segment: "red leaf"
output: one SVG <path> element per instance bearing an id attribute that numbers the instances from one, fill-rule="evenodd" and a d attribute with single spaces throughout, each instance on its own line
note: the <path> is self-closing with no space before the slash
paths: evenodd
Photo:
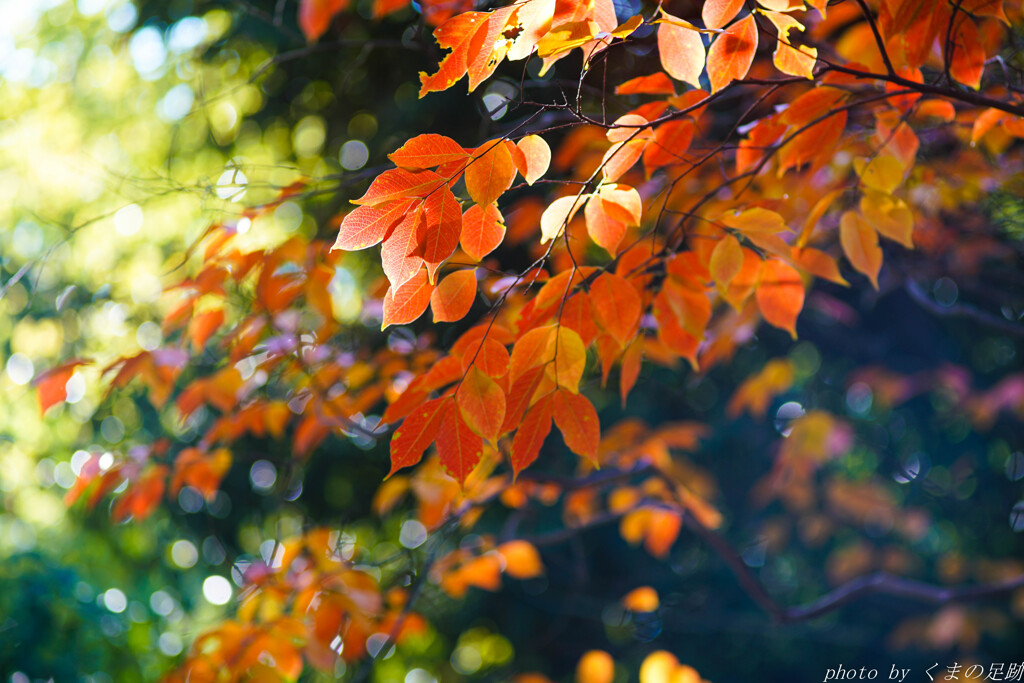
<path id="1" fill-rule="evenodd" d="M 462 485 L 479 462 L 482 455 L 483 441 L 480 436 L 476 435 L 463 420 L 454 400 L 444 399 L 446 405 L 436 439 L 437 449 L 441 464 L 447 472 Z"/>
<path id="2" fill-rule="evenodd" d="M 390 443 L 391 467 L 388 477 L 400 469 L 417 464 L 421 459 L 424 452 L 435 439 L 440 427 L 443 410 L 450 402 L 448 396 L 428 401 L 411 411 L 394 434 Z"/>
<path id="3" fill-rule="evenodd" d="M 552 395 L 552 412 L 555 423 L 561 432 L 567 447 L 578 455 L 588 458 L 596 463 L 600 438 L 600 428 L 597 414 L 591 402 L 581 394 L 574 394 L 559 390 Z"/>
<path id="4" fill-rule="evenodd" d="M 333 17 L 348 6 L 348 0 L 300 0 L 298 15 L 299 27 L 309 42 L 315 42 L 329 27 Z"/>
<path id="5" fill-rule="evenodd" d="M 538 401 L 527 413 L 519 426 L 513 439 L 510 456 L 514 477 L 533 462 L 537 457 L 546 437 L 551 430 L 552 422 L 552 394 Z"/>
<path id="6" fill-rule="evenodd" d="M 438 268 L 457 248 L 462 228 L 462 211 L 457 199 L 447 185 L 436 190 L 423 201 L 424 219 L 417 228 L 415 254 L 421 257 L 426 264 L 430 281 L 434 283 L 434 277 Z"/>

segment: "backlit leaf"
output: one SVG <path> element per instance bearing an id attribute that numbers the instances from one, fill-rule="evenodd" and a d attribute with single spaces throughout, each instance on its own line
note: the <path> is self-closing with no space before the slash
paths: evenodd
<path id="1" fill-rule="evenodd" d="M 454 322 L 462 319 L 469 312 L 476 297 L 477 289 L 476 275 L 474 269 L 455 271 L 442 279 L 432 294 L 430 301 L 434 322 Z"/>
<path id="2" fill-rule="evenodd" d="M 505 394 L 495 381 L 480 369 L 474 366 L 468 370 L 465 377 L 456 390 L 456 399 L 462 418 L 474 433 L 490 441 L 496 440 L 504 420 L 505 410 Z"/>
<path id="3" fill-rule="evenodd" d="M 512 442 L 510 458 L 513 469 L 514 476 L 530 465 L 537 457 L 546 437 L 551 430 L 552 422 L 552 396 L 550 395 L 539 401 L 528 410 L 519 424 Z"/>
<path id="4" fill-rule="evenodd" d="M 552 415 L 555 423 L 561 432 L 566 445 L 571 451 L 596 463 L 600 438 L 600 428 L 596 411 L 592 403 L 585 396 L 564 391 L 556 391 L 552 397 Z"/>
<path id="5" fill-rule="evenodd" d="M 434 288 L 428 281 L 426 271 L 421 269 L 410 279 L 398 288 L 389 288 L 383 303 L 383 312 L 382 329 L 392 325 L 408 324 L 417 319 L 427 308 Z"/>
<path id="6" fill-rule="evenodd" d="M 796 320 L 803 306 L 805 294 L 803 283 L 798 272 L 791 266 L 783 261 L 774 258 L 764 261 L 761 267 L 760 280 L 756 292 L 756 300 L 763 317 L 770 324 L 790 332 L 792 337 L 796 339 Z"/>
<path id="7" fill-rule="evenodd" d="M 843 214 L 840 223 L 840 239 L 843 250 L 851 264 L 854 268 L 868 277 L 874 288 L 878 289 L 878 274 L 880 270 L 883 258 L 882 251 L 878 244 L 878 234 L 864 219 L 859 213 L 849 211 Z"/>
<path id="8" fill-rule="evenodd" d="M 696 88 L 701 88 L 700 75 L 704 70 L 706 53 L 701 35 L 697 30 L 684 27 L 687 22 L 663 12 L 664 22 L 659 24 L 657 38 L 659 55 L 663 69 L 673 78 L 689 84 Z"/>
<path id="9" fill-rule="evenodd" d="M 758 41 L 756 24 L 753 15 L 749 15 L 731 26 L 715 39 L 708 51 L 707 60 L 707 68 L 712 93 L 719 91 L 733 81 L 742 79 L 747 75 L 755 55 Z"/>
<path id="10" fill-rule="evenodd" d="M 516 173 L 516 168 L 511 154 L 505 141 L 500 139 L 487 142 L 477 150 L 477 155 L 465 171 L 466 187 L 473 200 L 479 205 L 486 206 L 496 201 L 511 185 Z"/>

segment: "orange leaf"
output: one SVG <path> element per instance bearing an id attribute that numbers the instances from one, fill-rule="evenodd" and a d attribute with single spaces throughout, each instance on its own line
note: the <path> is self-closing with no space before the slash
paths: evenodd
<path id="1" fill-rule="evenodd" d="M 986 59 L 986 50 L 977 26 L 971 18 L 962 13 L 957 13 L 957 25 L 952 38 L 950 49 L 954 50 L 950 65 L 950 74 L 955 80 L 976 90 L 980 88 Z"/>
<path id="2" fill-rule="evenodd" d="M 360 206 L 346 215 L 342 221 L 337 239 L 332 248 L 348 251 L 355 251 L 374 246 L 384 240 L 392 228 L 407 215 L 415 199 L 406 199 L 379 206 Z"/>
<path id="3" fill-rule="evenodd" d="M 533 462 L 537 457 L 546 437 L 551 430 L 552 420 L 552 400 L 550 395 L 539 401 L 527 411 L 525 416 L 519 425 L 513 439 L 510 456 L 514 477 Z"/>
<path id="4" fill-rule="evenodd" d="M 643 354 L 643 338 L 641 337 L 633 341 L 627 348 L 623 354 L 621 363 L 620 382 L 620 395 L 623 406 L 625 406 L 627 396 L 635 385 L 641 370 Z"/>
<path id="5" fill-rule="evenodd" d="M 747 75 L 754 58 L 758 43 L 757 28 L 753 15 L 748 16 L 732 25 L 712 43 L 707 56 L 707 69 L 712 88 L 712 93 L 719 91 L 734 80 L 741 80 Z"/>
<path id="6" fill-rule="evenodd" d="M 212 336 L 223 323 L 225 318 L 224 310 L 219 308 L 198 314 L 191 319 L 188 326 L 188 335 L 194 351 L 199 352 L 203 350 L 210 336 Z"/>
<path id="7" fill-rule="evenodd" d="M 614 661 L 608 653 L 601 650 L 591 650 L 583 654 L 577 665 L 575 683 L 612 683 L 615 677 L 615 668 Z"/>
<path id="8" fill-rule="evenodd" d="M 433 283 L 437 269 L 457 249 L 462 229 L 462 212 L 460 204 L 448 186 L 444 185 L 427 197 L 423 203 L 424 220 L 417 226 L 415 255 L 422 258 L 427 267 L 429 279 Z"/>
<path id="9" fill-rule="evenodd" d="M 536 577 L 543 573 L 543 565 L 539 553 L 533 545 L 524 540 L 514 540 L 499 545 L 496 550 L 505 559 L 505 573 L 513 578 L 524 579 Z"/>
<path id="10" fill-rule="evenodd" d="M 537 135 L 527 135 L 517 142 L 518 149 L 522 152 L 523 165 L 518 170 L 529 186 L 533 184 L 547 172 L 551 159 L 551 151 L 549 146 L 543 138 Z"/>
<path id="11" fill-rule="evenodd" d="M 479 462 L 482 456 L 483 442 L 480 436 L 476 435 L 464 421 L 454 400 L 445 399 L 446 406 L 443 410 L 443 415 L 436 439 L 437 449 L 441 464 L 447 472 L 462 485 L 466 479 Z"/>
<path id="12" fill-rule="evenodd" d="M 45 414 L 48 409 L 54 405 L 65 400 L 67 396 L 66 385 L 73 375 L 76 368 L 92 362 L 80 359 L 73 359 L 36 377 L 33 382 L 36 387 L 40 410 L 40 414 Z"/>
<path id="13" fill-rule="evenodd" d="M 431 295 L 431 306 L 434 322 L 454 322 L 460 320 L 469 312 L 475 299 L 477 287 L 475 270 L 471 269 L 454 272 L 445 277 Z"/>
<path id="14" fill-rule="evenodd" d="M 686 24 L 682 20 L 663 12 L 664 21 L 659 25 L 657 39 L 659 54 L 662 66 L 667 73 L 673 78 L 687 83 L 698 89 L 701 87 L 700 76 L 705 66 L 705 49 L 700 33 L 695 29 L 687 28 L 679 24 Z"/>
<path id="15" fill-rule="evenodd" d="M 352 204 L 376 206 L 387 202 L 410 197 L 426 197 L 439 187 L 445 184 L 445 179 L 432 171 L 426 170 L 415 172 L 399 168 L 384 171 L 373 181 L 365 194 L 357 200 L 353 200 Z"/>
<path id="16" fill-rule="evenodd" d="M 718 242 L 712 252 L 709 264 L 709 270 L 713 279 L 720 290 L 725 291 L 733 279 L 741 270 L 744 257 L 742 248 L 738 240 L 732 235 L 727 235 Z"/>
<path id="17" fill-rule="evenodd" d="M 706 27 L 712 29 L 720 29 L 729 23 L 738 13 L 743 6 L 743 0 L 705 0 L 702 9 L 702 18 Z"/>
<path id="18" fill-rule="evenodd" d="M 505 235 L 505 228 L 502 215 L 494 204 L 483 207 L 474 204 L 463 215 L 462 229 L 460 240 L 463 250 L 474 260 L 480 261 L 500 244 Z"/>
<path id="19" fill-rule="evenodd" d="M 848 282 L 842 277 L 835 259 L 824 252 L 813 248 L 806 248 L 800 249 L 793 247 L 793 261 L 800 267 L 812 274 L 844 286 L 848 286 Z"/>
<path id="20" fill-rule="evenodd" d="M 626 226 L 624 222 L 617 220 L 608 213 L 606 204 L 597 196 L 592 196 L 585 206 L 584 213 L 587 231 L 594 243 L 603 248 L 612 256 L 616 255 L 619 246 L 626 232 Z"/>
<path id="21" fill-rule="evenodd" d="M 615 143 L 606 153 L 602 161 L 602 173 L 606 182 L 614 183 L 624 174 L 632 168 L 640 158 L 648 142 L 642 139 L 633 139 L 622 142 Z"/>
<path id="22" fill-rule="evenodd" d="M 629 80 L 616 87 L 615 92 L 616 95 L 651 94 L 664 94 L 675 95 L 675 88 L 670 79 L 664 72 L 657 72 L 650 75 L 637 77 Z"/>
<path id="23" fill-rule="evenodd" d="M 478 155 L 466 169 L 465 174 L 466 188 L 474 202 L 483 206 L 491 205 L 510 187 L 516 173 L 516 167 L 509 149 L 504 140 L 496 139 L 488 142 L 477 149 Z"/>
<path id="24" fill-rule="evenodd" d="M 600 428 L 597 414 L 592 403 L 583 394 L 575 394 L 564 391 L 556 391 L 552 398 L 552 415 L 556 425 L 562 433 L 566 446 L 576 454 L 588 458 L 596 463 L 600 438 Z"/>
<path id="25" fill-rule="evenodd" d="M 692 141 L 694 130 L 694 123 L 689 120 L 683 119 L 665 123 L 655 129 L 655 140 L 645 148 L 643 159 L 644 166 L 648 175 L 655 169 L 668 165 L 683 163 L 683 156 L 689 148 Z"/>
<path id="26" fill-rule="evenodd" d="M 434 167 L 439 165 L 468 159 L 470 155 L 454 140 L 446 136 L 435 134 L 423 134 L 409 139 L 400 149 L 387 156 L 391 161 L 401 168 L 409 170 L 421 170 Z"/>
<path id="27" fill-rule="evenodd" d="M 404 284 L 422 269 L 423 259 L 414 253 L 418 248 L 417 237 L 424 222 L 424 213 L 421 205 L 417 205 L 404 216 L 394 227 L 383 243 L 381 250 L 382 268 L 392 287 L 398 287 Z"/>
<path id="28" fill-rule="evenodd" d="M 462 418 L 473 432 L 490 441 L 494 441 L 499 434 L 505 415 L 505 393 L 496 382 L 478 367 L 474 366 L 468 370 L 464 379 L 458 387 L 455 396 Z"/>
<path id="29" fill-rule="evenodd" d="M 333 17 L 348 6 L 348 0 L 301 0 L 299 5 L 298 20 L 299 26 L 309 43 L 315 42 L 329 27 Z"/>
<path id="30" fill-rule="evenodd" d="M 495 378 L 502 377 L 508 372 L 510 363 L 510 356 L 505 346 L 491 336 L 487 336 L 471 343 L 464 353 L 462 366 L 464 371 L 475 366 L 489 376 Z"/>
<path id="31" fill-rule="evenodd" d="M 794 339 L 796 338 L 796 319 L 802 309 L 805 295 L 803 283 L 797 271 L 785 262 L 778 259 L 768 259 L 761 265 L 760 281 L 756 293 L 756 299 L 762 314 L 766 321 L 775 326 L 790 332 Z"/>
<path id="32" fill-rule="evenodd" d="M 594 312 L 599 324 L 624 347 L 635 334 L 641 313 L 642 302 L 636 289 L 626 280 L 620 276 L 606 272 L 596 279 L 591 287 L 590 294 Z"/>
<path id="33" fill-rule="evenodd" d="M 432 75 L 420 71 L 421 87 L 419 94 L 421 98 L 430 92 L 443 91 L 452 86 L 466 74 L 468 67 L 469 52 L 471 41 L 478 30 L 482 30 L 489 18 L 489 14 L 485 12 L 465 12 L 449 19 L 435 29 L 433 34 L 440 48 L 452 50 L 440 62 L 438 72 Z"/>
<path id="34" fill-rule="evenodd" d="M 383 302 L 383 312 L 382 329 L 395 324 L 401 325 L 410 323 L 417 319 L 427 309 L 434 288 L 428 281 L 426 272 L 421 269 L 409 280 L 396 289 L 389 288 Z"/>
<path id="35" fill-rule="evenodd" d="M 391 468 L 388 477 L 394 474 L 397 470 L 417 464 L 421 459 L 424 452 L 435 439 L 440 427 L 443 410 L 449 401 L 447 397 L 430 400 L 413 410 L 405 419 L 393 435 L 390 444 Z"/>
<path id="36" fill-rule="evenodd" d="M 843 250 L 851 264 L 854 268 L 868 277 L 877 291 L 878 288 L 878 275 L 882 264 L 883 254 L 878 244 L 878 235 L 874 228 L 864 220 L 862 216 L 856 212 L 848 211 L 840 219 L 840 239 Z"/>
<path id="37" fill-rule="evenodd" d="M 635 612 L 652 612 L 658 609 L 660 603 L 658 594 L 656 590 L 649 586 L 641 586 L 628 593 L 622 600 L 622 603 L 625 608 Z"/>

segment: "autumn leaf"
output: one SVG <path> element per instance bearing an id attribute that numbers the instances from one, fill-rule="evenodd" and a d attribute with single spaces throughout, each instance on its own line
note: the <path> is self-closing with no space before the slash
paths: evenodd
<path id="1" fill-rule="evenodd" d="M 733 81 L 743 79 L 747 74 L 754 59 L 758 43 L 757 28 L 753 15 L 749 15 L 728 28 L 712 42 L 707 54 L 707 68 L 712 93 L 719 91 Z"/>
<path id="2" fill-rule="evenodd" d="M 398 150 L 387 156 L 397 166 L 404 169 L 415 171 L 427 169 L 442 165 L 467 159 L 471 156 L 452 139 L 442 135 L 432 134 L 423 134 L 411 138 Z"/>
<path id="3" fill-rule="evenodd" d="M 803 306 L 805 294 L 803 283 L 798 273 L 793 267 L 781 260 L 772 258 L 765 261 L 761 266 L 760 281 L 755 292 L 758 306 L 765 320 L 772 325 L 788 331 L 795 340 L 796 337 L 796 320 Z"/>
<path id="4" fill-rule="evenodd" d="M 551 159 L 551 152 L 550 148 L 543 138 L 537 135 L 528 135 L 519 140 L 516 146 L 522 152 L 522 166 L 517 169 L 526 181 L 528 185 L 532 185 L 547 172 Z"/>
<path id="5" fill-rule="evenodd" d="M 480 30 L 485 30 L 490 15 L 485 12 L 466 12 L 449 18 L 432 32 L 441 49 L 452 50 L 441 60 L 437 73 L 430 75 L 420 71 L 421 87 L 419 93 L 420 98 L 431 92 L 447 90 L 465 75 L 469 66 L 469 51 L 474 34 Z"/>
<path id="6" fill-rule="evenodd" d="M 389 288 L 383 303 L 383 312 L 382 329 L 392 325 L 401 325 L 410 323 L 417 319 L 426 309 L 430 301 L 434 288 L 428 281 L 426 271 L 421 269 L 416 275 L 397 288 Z"/>
<path id="7" fill-rule="evenodd" d="M 50 407 L 65 400 L 67 396 L 66 386 L 78 367 L 91 363 L 91 361 L 76 358 L 65 362 L 60 365 L 41 374 L 34 379 L 33 383 L 36 387 L 40 410 L 40 414 L 45 414 Z"/>
<path id="8" fill-rule="evenodd" d="M 355 251 L 374 246 L 384 240 L 391 230 L 405 217 L 415 200 L 405 199 L 378 206 L 360 206 L 346 215 L 342 221 L 338 235 L 332 249 Z"/>
<path id="9" fill-rule="evenodd" d="M 350 0 L 300 0 L 298 14 L 298 20 L 299 26 L 305 36 L 310 43 L 315 42 L 325 33 L 335 15 L 347 8 Z"/>
<path id="10" fill-rule="evenodd" d="M 624 278 L 609 272 L 604 272 L 592 283 L 590 293 L 596 318 L 601 326 L 608 332 L 624 347 L 635 334 L 641 313 L 641 299 L 635 288 Z"/>
<path id="11" fill-rule="evenodd" d="M 444 410 L 451 401 L 447 398 L 439 398 L 425 402 L 408 415 L 393 435 L 390 443 L 391 469 L 388 478 L 400 469 L 418 464 L 425 451 L 437 436 Z"/>
<path id="12" fill-rule="evenodd" d="M 385 171 L 375 178 L 365 194 L 352 203 L 359 205 L 376 206 L 400 199 L 411 197 L 423 198 L 429 195 L 445 183 L 445 179 L 430 170 L 414 171 L 399 168 Z"/>
<path id="13" fill-rule="evenodd" d="M 696 88 L 701 88 L 700 75 L 704 71 L 706 54 L 701 34 L 687 22 L 662 11 L 663 20 L 658 27 L 657 41 L 662 67 L 672 78 L 685 82 Z"/>
<path id="14" fill-rule="evenodd" d="M 474 366 L 469 369 L 456 391 L 456 399 L 462 418 L 467 426 L 476 434 L 491 442 L 496 440 L 504 420 L 505 412 L 505 394 L 495 381 L 480 369 Z"/>
<path id="15" fill-rule="evenodd" d="M 466 187 L 471 197 L 478 205 L 487 206 L 496 201 L 511 185 L 516 173 L 516 167 L 506 142 L 500 139 L 487 142 L 477 150 L 477 154 L 465 172 Z"/>
<path id="16" fill-rule="evenodd" d="M 452 399 L 444 399 L 445 406 L 442 410 L 442 416 L 436 439 L 437 449 L 441 464 L 447 472 L 461 484 L 465 483 L 466 478 L 470 475 L 479 462 L 483 454 L 483 439 L 473 432 L 463 419 L 460 410 Z"/>
<path id="17" fill-rule="evenodd" d="M 843 214 L 840 223 L 840 237 L 843 250 L 851 264 L 855 269 L 867 276 L 876 290 L 878 289 L 878 276 L 882 263 L 883 256 L 882 251 L 878 244 L 878 234 L 864 219 L 859 213 L 849 211 Z"/>
<path id="18" fill-rule="evenodd" d="M 738 13 L 744 4 L 743 0 L 705 0 L 702 9 L 702 18 L 706 27 L 712 29 L 720 29 L 727 25 Z"/>
<path id="19" fill-rule="evenodd" d="M 442 279 L 432 294 L 430 303 L 434 322 L 454 322 L 460 320 L 469 312 L 476 297 L 477 285 L 476 275 L 473 269 L 455 271 Z"/>
<path id="20" fill-rule="evenodd" d="M 519 424 L 512 442 L 510 457 L 514 476 L 518 476 L 520 472 L 535 461 L 552 425 L 552 396 L 550 394 L 531 406 Z"/>
<path id="21" fill-rule="evenodd" d="M 505 234 L 504 220 L 498 209 L 493 204 L 483 207 L 473 204 L 463 215 L 462 227 L 460 241 L 463 250 L 473 259 L 479 261 L 493 251 L 503 241 Z"/>
<path id="22" fill-rule="evenodd" d="M 582 207 L 585 200 L 575 195 L 571 195 L 555 199 L 545 210 L 541 217 L 541 244 L 545 243 L 559 236 L 578 210 Z"/>
<path id="23" fill-rule="evenodd" d="M 571 451 L 596 463 L 600 436 L 600 430 L 597 413 L 592 403 L 581 394 L 564 391 L 556 391 L 552 398 L 552 415 L 555 423 L 562 434 L 566 445 Z"/>

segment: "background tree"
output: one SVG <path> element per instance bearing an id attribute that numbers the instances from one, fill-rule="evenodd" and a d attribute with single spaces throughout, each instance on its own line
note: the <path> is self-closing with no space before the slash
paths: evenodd
<path id="1" fill-rule="evenodd" d="M 878 666 L 881 647 L 920 674 L 937 659 L 986 664 L 1020 658 L 1019 431 L 1020 248 L 1015 191 L 1020 162 L 1016 3 L 685 3 L 663 7 L 530 1 L 505 8 L 308 2 L 110 5 L 91 21 L 60 5 L 13 32 L 42 65 L 49 30 L 77 47 L 65 71 L 35 64 L 11 107 L 25 110 L 10 134 L 22 150 L 38 125 L 70 116 L 102 125 L 72 128 L 58 156 L 27 154 L 13 190 L 4 284 L 7 382 L 34 385 L 49 427 L 33 421 L 16 392 L 7 430 L 21 475 L 4 475 L 6 520 L 19 552 L 40 545 L 44 556 L 5 561 L 29 602 L 7 607 L 11 669 L 49 677 L 59 657 L 32 638 L 38 604 L 69 605 L 75 619 L 98 619 L 106 639 L 139 653 L 131 664 L 102 665 L 112 677 L 153 679 L 165 655 L 190 646 L 171 678 L 497 679 L 534 675 L 596 683 L 639 671 L 645 682 L 702 676 L 714 680 L 821 676 L 836 664 Z M 56 483 L 88 511 L 103 501 L 118 526 L 90 514 L 52 529 L 55 545 L 25 540 L 26 522 L 56 524 L 35 510 Z M 74 154 L 110 165 L 109 177 L 68 195 L 52 170 Z M 39 564 L 75 565 L 85 578 L 29 583 Z M 122 46 L 135 71 L 111 72 L 113 33 L 131 31 Z M 234 605 L 222 621 L 196 602 Z M 127 91 L 140 93 L 133 108 L 112 107 Z M 68 540 L 84 524 L 90 544 Z M 125 568 L 111 589 L 110 564 Z"/>

